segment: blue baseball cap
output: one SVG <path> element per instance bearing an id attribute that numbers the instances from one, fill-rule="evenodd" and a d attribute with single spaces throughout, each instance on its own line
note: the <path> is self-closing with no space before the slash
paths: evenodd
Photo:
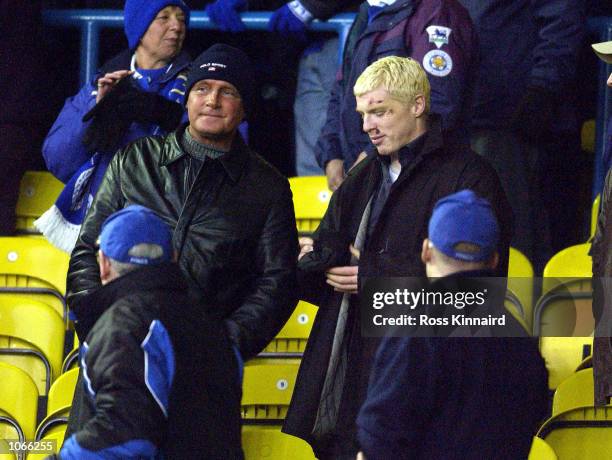
<path id="1" fill-rule="evenodd" d="M 436 248 L 447 256 L 457 259 L 472 262 L 480 262 L 488 260 L 495 253 L 499 238 L 499 226 L 491 205 L 486 199 L 477 196 L 473 191 L 466 189 L 440 199 L 435 205 L 428 227 L 429 239 Z"/>
<path id="2" fill-rule="evenodd" d="M 110 258 L 119 262 L 141 265 L 154 265 L 169 261 L 173 259 L 172 234 L 168 225 L 150 209 L 140 205 L 131 205 L 110 215 L 103 223 L 99 239 L 99 246 L 103 253 Z M 138 255 L 131 255 L 130 251 L 136 246 L 142 244 L 150 244 L 157 245 L 162 249 L 158 257 L 149 257 Z"/>

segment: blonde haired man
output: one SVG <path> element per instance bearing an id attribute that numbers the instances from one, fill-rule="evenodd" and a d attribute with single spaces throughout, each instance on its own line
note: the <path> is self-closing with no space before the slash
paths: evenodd
<path id="1" fill-rule="evenodd" d="M 299 265 L 300 296 L 320 307 L 301 365 L 292 402 L 282 431 L 308 440 L 319 459 L 354 459 L 358 451 L 355 422 L 358 410 L 365 398 L 370 367 L 380 339 L 362 336 L 359 309 L 359 284 L 362 277 L 426 276 L 420 257 L 422 241 L 427 237 L 427 225 L 434 205 L 441 198 L 467 187 L 493 204 L 502 232 L 497 248 L 500 259 L 499 271 L 502 275 L 507 269 L 508 248 L 512 231 L 511 212 L 495 171 L 486 161 L 461 145 L 451 145 L 442 137 L 440 119 L 428 113 L 430 94 L 425 74 L 416 61 L 401 57 L 386 57 L 370 65 L 357 80 L 354 87 L 357 110 L 362 118 L 362 126 L 372 143 L 368 156 L 351 170 L 342 184 L 333 194 L 327 213 L 311 239 L 302 239 Z"/>

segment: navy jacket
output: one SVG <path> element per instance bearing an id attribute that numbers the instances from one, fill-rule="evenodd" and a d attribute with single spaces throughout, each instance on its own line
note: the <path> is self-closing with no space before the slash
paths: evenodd
<path id="1" fill-rule="evenodd" d="M 358 435 L 360 446 L 368 460 L 441 459 L 449 460 L 492 459 L 526 459 L 537 428 L 548 414 L 547 372 L 534 338 L 434 338 L 386 337 L 381 343 L 374 360 L 366 400 L 357 417 Z"/>
<path id="2" fill-rule="evenodd" d="M 349 34 L 344 51 L 343 63 L 332 91 L 327 113 L 327 121 L 319 137 L 315 150 L 318 163 L 323 167 L 331 159 L 343 159 L 347 168 L 351 166 L 359 153 L 371 145 L 368 137 L 362 130 L 362 120 L 357 112 L 353 88 L 357 79 L 367 66 L 385 56 L 409 56 L 421 63 L 428 73 L 431 89 L 431 112 L 441 114 L 444 128 L 452 129 L 461 125 L 468 115 L 470 88 L 477 62 L 477 46 L 475 33 L 468 12 L 455 0 L 400 0 L 384 9 L 368 24 L 368 3 L 363 3 Z"/>
<path id="3" fill-rule="evenodd" d="M 580 0 L 459 0 L 468 10 L 478 34 L 480 46 L 480 61 L 477 83 L 474 96 L 473 126 L 479 128 L 499 128 L 507 125 L 518 102 L 528 87 L 540 87 L 563 96 L 569 90 L 576 72 L 576 63 L 584 35 L 584 3 Z M 576 123 L 572 108 L 558 104 L 553 130 L 560 131 L 571 127 Z"/>

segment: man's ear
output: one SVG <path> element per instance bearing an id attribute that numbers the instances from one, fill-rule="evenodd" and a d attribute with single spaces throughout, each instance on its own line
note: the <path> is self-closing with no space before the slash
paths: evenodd
<path id="1" fill-rule="evenodd" d="M 499 261 L 499 255 L 496 251 L 491 257 L 487 263 L 487 268 L 493 270 L 497 268 Z"/>
<path id="2" fill-rule="evenodd" d="M 424 96 L 422 95 L 417 95 L 414 102 L 413 109 L 413 113 L 416 118 L 421 117 L 425 112 L 426 105 Z"/>
<path id="3" fill-rule="evenodd" d="M 421 256 L 421 259 L 424 264 L 427 264 L 431 259 L 431 251 L 429 241 L 429 239 L 427 238 L 423 240 Z"/>
<path id="4" fill-rule="evenodd" d="M 111 275 L 111 267 L 110 260 L 100 249 L 98 253 L 99 255 L 99 262 L 100 278 L 103 284 L 110 281 Z"/>

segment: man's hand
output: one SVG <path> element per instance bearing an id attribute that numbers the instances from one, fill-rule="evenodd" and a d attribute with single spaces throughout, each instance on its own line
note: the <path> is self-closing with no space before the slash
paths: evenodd
<path id="1" fill-rule="evenodd" d="M 349 171 L 351 170 L 358 164 L 367 157 L 367 153 L 364 151 L 362 151 L 358 156 L 353 164 L 349 170 Z"/>
<path id="2" fill-rule="evenodd" d="M 97 90 L 96 103 L 100 102 L 101 99 L 122 79 L 129 75 L 133 74 L 133 71 L 127 70 L 120 70 L 108 73 L 98 79 L 97 84 Z"/>
<path id="3" fill-rule="evenodd" d="M 344 266 L 340 267 L 333 267 L 326 272 L 326 282 L 333 287 L 335 291 L 345 293 L 354 294 L 358 294 L 358 266 Z"/>
<path id="4" fill-rule="evenodd" d="M 247 6 L 247 0 L 216 0 L 216 1 L 207 5 L 205 10 L 212 22 L 216 24 L 222 31 L 237 33 L 246 30 L 246 27 L 240 18 L 239 11 L 244 11 Z"/>
<path id="5" fill-rule="evenodd" d="M 344 179 L 344 167 L 343 160 L 339 159 L 332 159 L 326 164 L 325 169 L 326 177 L 327 175 L 328 186 L 331 191 L 335 191 L 341 184 Z"/>
<path id="6" fill-rule="evenodd" d="M 313 247 L 314 243 L 313 239 L 309 237 L 299 237 L 300 252 L 298 256 L 298 261 L 305 255 L 310 252 L 313 251 Z"/>

